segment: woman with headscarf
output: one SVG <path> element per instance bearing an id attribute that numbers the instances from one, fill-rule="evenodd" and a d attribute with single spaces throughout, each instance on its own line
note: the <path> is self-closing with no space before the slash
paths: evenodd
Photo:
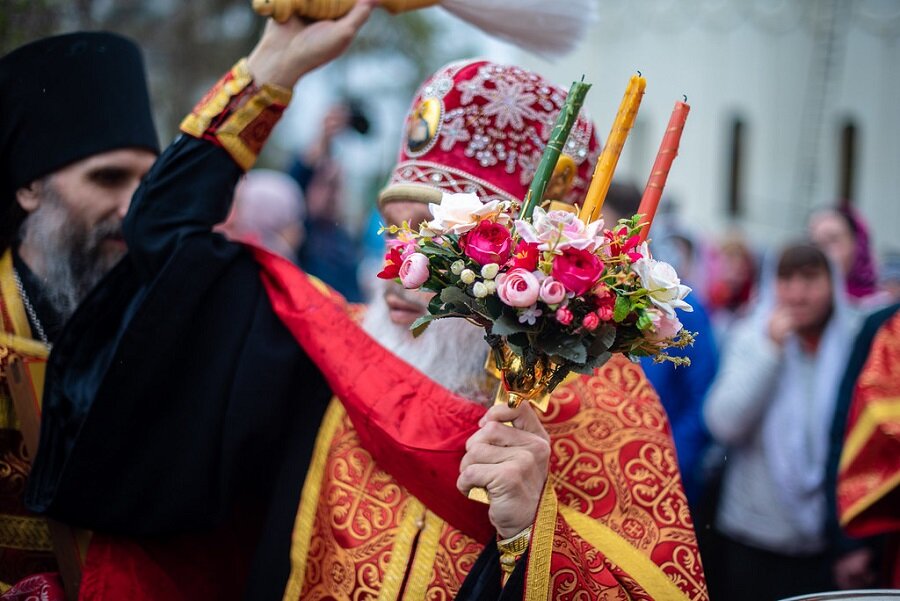
<path id="1" fill-rule="evenodd" d="M 889 296 L 878 287 L 878 277 L 876 264 L 872 252 L 868 227 L 859 213 L 850 206 L 822 209 L 813 213 L 809 220 L 809 235 L 813 242 L 825 251 L 831 261 L 835 263 L 844 278 L 847 296 L 851 305 L 864 311 L 868 311 L 883 307 L 890 302 Z"/>
<path id="2" fill-rule="evenodd" d="M 766 264 L 757 310 L 733 328 L 724 361 L 704 407 L 704 418 L 714 438 L 729 449 L 715 527 L 723 539 L 718 569 L 710 565 L 709 572 L 719 571 L 724 590 L 710 596 L 735 601 L 765 601 L 832 588 L 832 546 L 826 535 L 827 516 L 824 477 L 837 390 L 855 328 L 853 314 L 847 310 L 842 287 L 823 251 L 809 243 L 788 246 Z"/>

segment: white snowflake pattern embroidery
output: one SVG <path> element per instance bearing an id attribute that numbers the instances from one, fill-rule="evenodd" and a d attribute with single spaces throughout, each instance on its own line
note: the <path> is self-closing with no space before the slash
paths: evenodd
<path id="1" fill-rule="evenodd" d="M 495 89 L 484 89 L 481 95 L 489 101 L 482 109 L 485 115 L 496 117 L 496 127 L 503 130 L 510 124 L 514 130 L 522 130 L 525 126 L 525 118 L 530 120 L 541 118 L 532 106 L 538 98 L 535 94 L 526 90 L 526 84 L 506 81 L 502 79 L 494 81 Z"/>
<path id="2" fill-rule="evenodd" d="M 467 142 L 472 138 L 466 126 L 464 118 L 460 113 L 455 116 L 448 115 L 446 119 L 453 119 L 444 125 L 441 145 L 441 149 L 446 152 L 450 151 L 454 147 L 457 142 Z"/>

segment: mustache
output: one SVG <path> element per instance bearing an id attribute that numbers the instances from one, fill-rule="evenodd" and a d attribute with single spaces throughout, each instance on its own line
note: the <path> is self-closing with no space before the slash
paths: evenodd
<path id="1" fill-rule="evenodd" d="M 97 224 L 91 228 L 89 235 L 92 242 L 101 242 L 107 240 L 123 240 L 122 221 L 118 218 L 111 218 Z"/>
<path id="2" fill-rule="evenodd" d="M 427 311 L 427 305 L 420 300 L 411 296 L 405 289 L 392 287 L 386 290 L 383 295 L 385 302 L 392 298 L 403 302 L 404 303 L 415 306 L 417 308 L 421 308 L 423 312 Z"/>

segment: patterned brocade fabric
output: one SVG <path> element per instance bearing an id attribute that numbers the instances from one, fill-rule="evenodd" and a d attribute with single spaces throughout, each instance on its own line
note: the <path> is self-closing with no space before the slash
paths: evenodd
<path id="1" fill-rule="evenodd" d="M 388 474 L 378 468 L 370 454 L 363 449 L 349 419 L 337 399 L 330 406 L 322 427 L 304 490 L 293 537 L 292 570 L 285 599 L 453 599 L 481 550 L 481 544 L 449 526 L 410 495 Z"/>
<path id="2" fill-rule="evenodd" d="M 530 559 L 525 598 L 554 598 L 707 600 L 707 594 L 701 563 L 664 410 L 638 366 L 616 358 L 594 376 L 574 379 L 558 389 L 543 420 L 552 440 L 550 485 L 540 507 L 530 557 L 546 558 L 545 574 Z M 465 536 L 435 516 L 377 465 L 363 448 L 339 402 L 334 401 L 324 422 L 304 489 L 293 536 L 292 572 L 284 599 L 453 599 L 482 549 L 480 542 Z M 541 543 L 541 515 L 546 516 L 549 538 Z"/>
<path id="3" fill-rule="evenodd" d="M 838 512 L 842 524 L 852 536 L 868 536 L 900 531 L 900 420 L 900 311 L 879 329 L 873 342 L 869 356 L 858 379 L 851 407 L 838 476 Z"/>
<path id="4" fill-rule="evenodd" d="M 576 590 L 588 592 L 590 598 L 599 598 L 611 588 L 623 587 L 631 599 L 707 599 L 705 579 L 665 411 L 639 366 L 617 356 L 591 377 L 579 377 L 561 385 L 554 394 L 544 424 L 551 438 L 550 479 L 559 504 L 550 569 L 549 591 Z"/>
<path id="5" fill-rule="evenodd" d="M 292 92 L 282 87 L 270 84 L 258 86 L 253 82 L 246 59 L 242 59 L 221 79 L 207 93 L 182 122 L 180 128 L 186 134 L 209 141 L 225 149 L 242 169 L 249 170 L 255 162 L 263 146 L 291 100 Z"/>

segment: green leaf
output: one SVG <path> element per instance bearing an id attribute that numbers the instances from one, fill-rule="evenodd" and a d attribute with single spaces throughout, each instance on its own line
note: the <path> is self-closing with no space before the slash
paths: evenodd
<path id="1" fill-rule="evenodd" d="M 618 323 L 622 322 L 627 317 L 631 310 L 631 304 L 629 298 L 625 296 L 618 296 L 615 304 L 613 316 L 614 321 Z"/>
<path id="2" fill-rule="evenodd" d="M 496 320 L 503 314 L 505 305 L 502 302 L 496 295 L 489 295 L 483 299 L 483 304 L 487 314 L 492 320 Z"/>
<path id="3" fill-rule="evenodd" d="M 641 311 L 638 319 L 636 323 L 638 330 L 645 331 L 652 328 L 653 323 L 650 317 L 645 311 Z"/>
<path id="4" fill-rule="evenodd" d="M 578 365 L 584 364 L 588 358 L 587 350 L 582 340 L 574 337 L 567 337 L 558 343 L 550 354 L 554 356 L 560 357 Z"/>
<path id="5" fill-rule="evenodd" d="M 411 324 L 410 329 L 414 337 L 418 337 L 425 331 L 432 321 L 433 321 L 439 317 L 435 315 L 427 314 L 418 318 Z"/>
<path id="6" fill-rule="evenodd" d="M 434 295 L 429 302 L 428 307 L 428 312 L 433 315 L 438 316 L 449 312 L 449 309 L 444 308 L 443 303 L 439 295 Z"/>
<path id="7" fill-rule="evenodd" d="M 534 328 L 519 322 L 516 316 L 505 313 L 493 322 L 491 330 L 492 334 L 500 336 L 511 336 L 515 334 L 531 332 Z"/>
<path id="8" fill-rule="evenodd" d="M 434 245 L 425 245 L 420 248 L 420 252 L 427 256 L 436 256 L 445 257 L 449 259 L 454 260 L 458 258 L 458 255 L 451 250 L 447 248 Z"/>
<path id="9" fill-rule="evenodd" d="M 589 358 L 585 365 L 586 368 L 590 369 L 591 372 L 600 367 L 601 367 L 612 358 L 612 353 L 608 351 L 595 355 Z"/>
<path id="10" fill-rule="evenodd" d="M 508 346 L 517 354 L 521 356 L 525 356 L 525 351 L 530 345 L 529 339 L 526 333 L 518 333 L 508 336 L 506 339 Z"/>
<path id="11" fill-rule="evenodd" d="M 455 287 L 447 287 L 442 290 L 440 294 L 441 301 L 446 304 L 462 308 L 468 308 L 470 311 L 477 312 L 478 308 L 477 300 L 467 294 L 459 288 Z"/>

